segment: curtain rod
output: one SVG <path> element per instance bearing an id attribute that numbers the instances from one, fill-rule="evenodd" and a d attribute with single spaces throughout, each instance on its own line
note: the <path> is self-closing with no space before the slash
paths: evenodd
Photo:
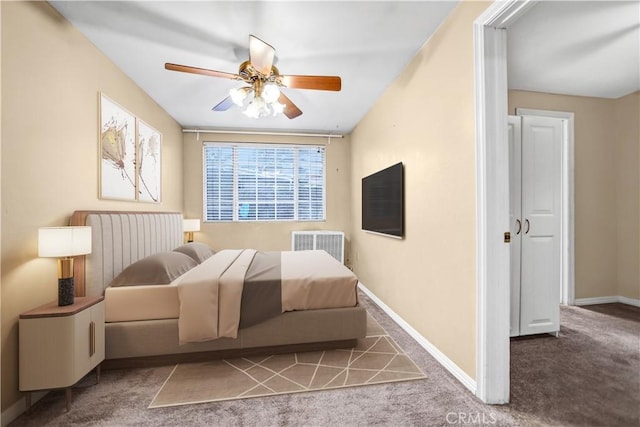
<path id="1" fill-rule="evenodd" d="M 330 134 L 308 133 L 298 133 L 276 132 L 269 132 L 247 131 L 236 131 L 230 130 L 226 131 L 222 130 L 210 130 L 202 129 L 204 130 L 192 129 L 182 129 L 183 133 L 205 133 L 226 134 L 249 135 L 279 136 L 313 137 L 336 138 L 343 138 L 343 134 Z"/>

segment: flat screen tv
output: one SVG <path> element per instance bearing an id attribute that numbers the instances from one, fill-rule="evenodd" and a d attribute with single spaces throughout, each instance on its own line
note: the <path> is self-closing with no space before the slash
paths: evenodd
<path id="1" fill-rule="evenodd" d="M 404 170 L 403 163 L 401 162 L 366 177 L 362 178 L 362 230 L 369 231 L 402 238 L 404 234 Z"/>

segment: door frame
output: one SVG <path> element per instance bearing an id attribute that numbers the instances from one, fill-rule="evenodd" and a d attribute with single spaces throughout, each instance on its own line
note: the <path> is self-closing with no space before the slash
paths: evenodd
<path id="1" fill-rule="evenodd" d="M 504 233 L 509 230 L 508 114 L 507 61 L 507 28 L 537 3 L 533 1 L 508 0 L 503 2 L 494 2 L 474 22 L 474 72 L 475 94 L 476 140 L 476 396 L 486 403 L 497 404 L 508 403 L 510 383 L 510 340 L 509 336 L 510 284 L 510 261 L 509 246 L 504 241 Z"/>
<path id="2" fill-rule="evenodd" d="M 568 112 L 522 108 L 516 108 L 516 116 L 532 116 L 557 118 L 563 120 L 563 125 L 561 177 L 561 186 L 562 190 L 561 201 L 561 288 L 560 303 L 566 305 L 575 305 L 575 247 L 574 232 L 575 228 L 574 215 L 575 210 L 574 197 L 574 112 Z"/>

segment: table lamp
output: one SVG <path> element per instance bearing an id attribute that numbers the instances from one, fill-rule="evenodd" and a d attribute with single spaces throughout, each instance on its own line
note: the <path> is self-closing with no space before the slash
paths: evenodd
<path id="1" fill-rule="evenodd" d="M 58 306 L 64 306 L 74 304 L 73 258 L 72 257 L 91 253 L 91 227 L 87 226 L 69 226 L 67 227 L 43 227 L 38 229 L 38 253 L 40 257 L 54 257 L 58 258 Z"/>
<path id="2" fill-rule="evenodd" d="M 198 219 L 183 219 L 183 229 L 186 234 L 186 238 L 187 242 L 193 242 L 193 233 L 196 231 L 200 231 L 200 220 Z"/>

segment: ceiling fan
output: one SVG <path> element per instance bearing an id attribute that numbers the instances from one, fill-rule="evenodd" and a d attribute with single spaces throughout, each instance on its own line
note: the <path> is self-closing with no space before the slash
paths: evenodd
<path id="1" fill-rule="evenodd" d="M 213 111 L 225 111 L 234 105 L 243 106 L 247 104 L 244 112 L 247 116 L 256 118 L 283 113 L 290 119 L 297 117 L 303 113 L 279 88 L 284 87 L 288 88 L 339 91 L 341 90 L 341 78 L 337 76 L 281 75 L 278 70 L 273 64 L 275 56 L 275 48 L 255 36 L 249 35 L 249 60 L 243 62 L 240 66 L 237 74 L 230 73 L 170 63 L 165 63 L 165 69 L 170 70 L 245 81 L 249 86 L 230 89 L 230 95 L 214 107 Z"/>

